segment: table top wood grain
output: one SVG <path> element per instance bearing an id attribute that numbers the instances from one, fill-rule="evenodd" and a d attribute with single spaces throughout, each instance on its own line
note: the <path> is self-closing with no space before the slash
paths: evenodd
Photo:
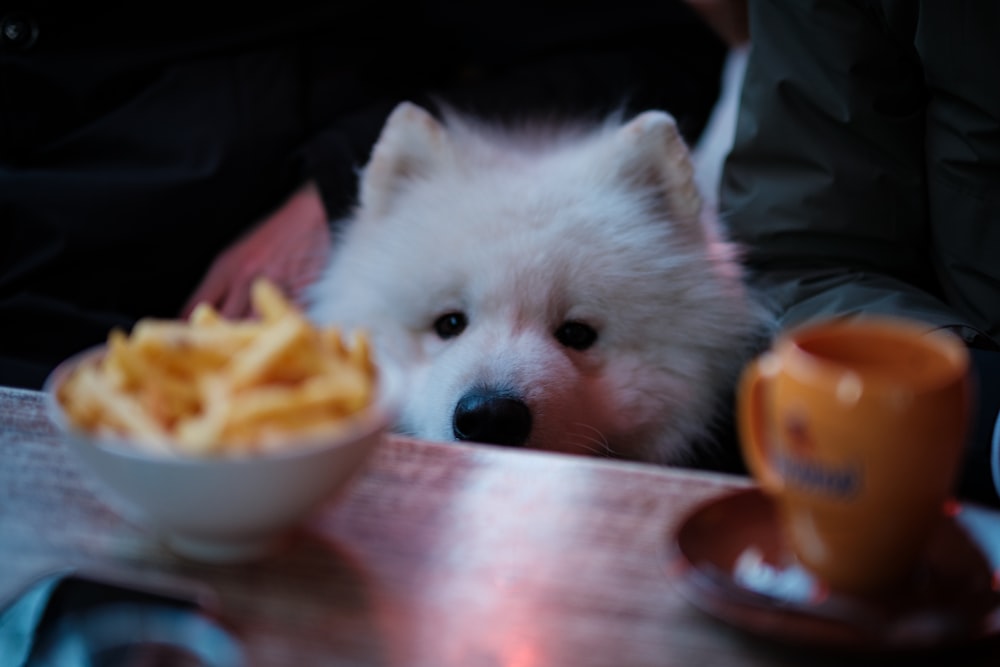
<path id="1" fill-rule="evenodd" d="M 673 587 L 667 565 L 667 542 L 680 521 L 697 504 L 748 485 L 741 477 L 633 463 L 474 445 L 431 443 L 389 436 L 366 471 L 346 493 L 323 507 L 294 535 L 281 553 L 257 563 L 224 566 L 192 563 L 171 555 L 140 527 L 129 524 L 108 507 L 49 424 L 38 392 L 0 388 L 0 600 L 6 600 L 39 575 L 58 568 L 77 567 L 153 582 L 180 580 L 208 587 L 217 594 L 223 618 L 238 632 L 254 665 L 530 667 L 750 666 L 856 664 L 856 658 L 792 648 L 750 637 L 693 608 Z M 931 664 L 997 666 L 997 648 L 979 646 L 955 654 L 908 657 Z"/>

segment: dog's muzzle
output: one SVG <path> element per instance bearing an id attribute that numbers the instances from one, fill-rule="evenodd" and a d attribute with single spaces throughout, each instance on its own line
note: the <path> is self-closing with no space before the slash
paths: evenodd
<path id="1" fill-rule="evenodd" d="M 456 440 L 511 446 L 520 446 L 526 443 L 531 432 L 532 416 L 528 406 L 520 399 L 507 392 L 477 389 L 467 393 L 460 398 L 456 406 L 453 417 L 453 432 Z"/>

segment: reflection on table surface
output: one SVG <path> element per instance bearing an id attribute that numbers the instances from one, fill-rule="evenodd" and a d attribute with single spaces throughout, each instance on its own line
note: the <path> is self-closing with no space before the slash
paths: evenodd
<path id="1" fill-rule="evenodd" d="M 291 537 L 282 553 L 258 563 L 223 566 L 186 562 L 169 553 L 141 528 L 128 524 L 103 504 L 49 425 L 37 392 L 0 389 L 0 598 L 6 600 L 36 578 L 57 568 L 76 567 L 149 583 L 194 585 L 216 594 L 220 616 L 239 634 L 254 665 L 350 665 L 551 667 L 597 665 L 619 666 L 856 664 L 856 658 L 785 647 L 751 637 L 699 612 L 676 593 L 667 565 L 667 544 L 678 523 L 699 503 L 749 485 L 743 478 L 645 465 L 485 446 L 431 443 L 391 436 L 347 495 L 327 505 Z M 909 656 L 906 664 L 997 665 L 998 648 L 989 644 L 942 655 Z"/>

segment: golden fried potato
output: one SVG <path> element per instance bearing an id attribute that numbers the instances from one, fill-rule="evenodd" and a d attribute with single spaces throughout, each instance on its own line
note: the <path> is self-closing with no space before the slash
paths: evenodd
<path id="1" fill-rule="evenodd" d="M 341 429 L 347 420 L 374 401 L 377 373 L 366 333 L 358 331 L 346 342 L 338 327 L 315 327 L 273 284 L 261 278 L 253 286 L 251 296 L 258 319 L 241 321 L 227 320 L 208 304 L 198 306 L 187 321 L 143 319 L 127 334 L 118 330 L 110 332 L 104 356 L 74 369 L 62 385 L 57 396 L 72 423 L 88 432 L 113 434 L 154 451 L 169 451 L 197 455 L 266 450 Z"/>

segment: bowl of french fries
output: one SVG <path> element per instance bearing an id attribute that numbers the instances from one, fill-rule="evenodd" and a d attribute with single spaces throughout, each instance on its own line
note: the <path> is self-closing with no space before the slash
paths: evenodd
<path id="1" fill-rule="evenodd" d="M 141 319 L 128 333 L 112 330 L 106 343 L 67 359 L 52 372 L 45 386 L 50 415 L 110 506 L 148 530 L 175 554 L 202 561 L 231 562 L 261 558 L 280 547 L 285 536 L 311 512 L 343 491 L 359 474 L 396 417 L 400 387 L 376 360 L 365 331 L 346 332 L 312 324 L 273 284 L 261 279 L 252 286 L 255 319 L 229 320 L 207 305 L 198 307 L 187 320 Z"/>

